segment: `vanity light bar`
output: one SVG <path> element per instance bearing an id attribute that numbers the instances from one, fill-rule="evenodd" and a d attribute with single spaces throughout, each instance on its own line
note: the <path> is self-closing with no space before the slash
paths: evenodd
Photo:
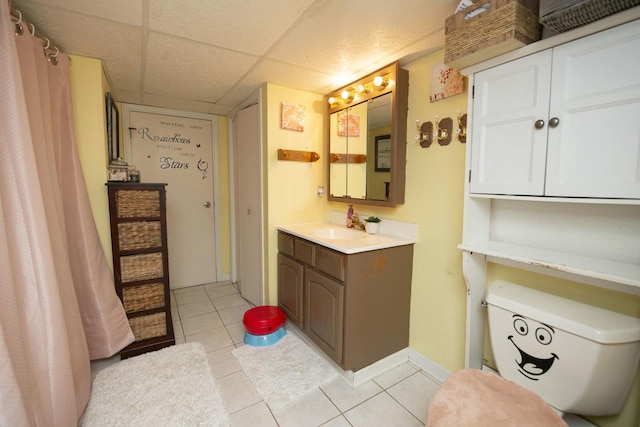
<path id="1" fill-rule="evenodd" d="M 378 90 L 385 90 L 392 82 L 388 74 L 375 76 L 371 82 L 363 83 L 358 84 L 355 88 L 355 94 L 353 89 L 346 89 L 341 92 L 339 97 L 332 96 L 328 98 L 328 102 L 332 108 L 344 103 L 347 104 L 352 102 L 358 99 L 358 95 L 366 95 L 372 92 L 374 88 Z"/>

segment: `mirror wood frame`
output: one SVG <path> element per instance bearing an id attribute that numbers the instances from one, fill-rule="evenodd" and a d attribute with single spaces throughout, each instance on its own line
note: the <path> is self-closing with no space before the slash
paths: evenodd
<path id="1" fill-rule="evenodd" d="M 392 94 L 391 105 L 392 109 L 391 132 L 391 150 L 389 187 L 388 191 L 389 195 L 386 200 L 366 199 L 341 196 L 334 196 L 331 192 L 331 161 L 327 161 L 328 197 L 329 201 L 371 206 L 392 207 L 404 203 L 406 175 L 406 167 L 408 92 L 408 71 L 399 67 L 399 63 L 396 62 L 332 92 L 325 97 L 326 102 L 331 96 L 341 100 L 341 93 L 346 90 L 355 94 L 357 85 L 370 84 L 375 76 L 384 76 L 389 79 L 389 84 L 381 89 L 374 88 L 370 93 L 358 94 L 358 98 L 350 102 L 343 102 L 339 105 L 328 105 L 329 121 L 331 120 L 331 114 L 388 93 Z M 327 159 L 331 159 L 331 135 L 329 126 L 327 126 L 328 141 L 325 153 Z"/>

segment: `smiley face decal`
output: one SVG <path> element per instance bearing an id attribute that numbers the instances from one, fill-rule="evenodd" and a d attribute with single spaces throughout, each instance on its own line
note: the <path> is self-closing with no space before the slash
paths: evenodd
<path id="1" fill-rule="evenodd" d="M 520 355 L 520 362 L 516 359 L 515 361 L 519 367 L 518 371 L 527 378 L 534 381 L 538 381 L 540 376 L 544 374 L 550 370 L 555 360 L 560 358 L 554 353 L 549 351 L 549 345 L 553 340 L 555 332 L 553 328 L 549 326 L 524 317 L 517 314 L 513 316 L 513 327 L 517 335 L 509 335 L 507 338 L 514 346 L 518 351 Z M 524 351 L 523 348 L 531 349 L 535 349 L 535 355 Z"/>

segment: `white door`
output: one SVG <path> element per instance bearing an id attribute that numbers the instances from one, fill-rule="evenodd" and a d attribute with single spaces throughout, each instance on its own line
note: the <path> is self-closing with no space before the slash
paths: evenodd
<path id="1" fill-rule="evenodd" d="M 141 182 L 167 183 L 167 224 L 170 286 L 174 289 L 209 283 L 217 281 L 216 261 L 215 210 L 214 176 L 216 176 L 217 126 L 216 116 L 183 112 L 124 104 L 123 125 L 128 164 L 140 170 Z"/>
<path id="2" fill-rule="evenodd" d="M 549 129 L 548 156 L 546 195 L 553 196 L 633 198 L 640 198 L 640 71 L 640 22 L 636 21 L 625 25 L 554 48 L 550 118 L 559 118 L 557 126 Z"/>
<path id="3" fill-rule="evenodd" d="M 259 105 L 255 104 L 238 112 L 234 122 L 235 137 L 237 201 L 237 258 L 238 276 L 237 281 L 242 296 L 255 305 L 260 305 L 264 304 L 263 263 L 263 246 L 261 174 L 261 160 L 262 154 L 260 136 L 260 122 Z"/>
<path id="4" fill-rule="evenodd" d="M 546 119 L 548 114 L 552 51 L 548 50 L 480 72 L 475 75 L 473 107 L 473 124 L 471 148 L 471 178 L 470 189 L 472 193 L 542 195 L 544 191 L 547 133 Z M 543 120 L 544 125 L 540 129 L 536 128 L 537 120 Z"/>

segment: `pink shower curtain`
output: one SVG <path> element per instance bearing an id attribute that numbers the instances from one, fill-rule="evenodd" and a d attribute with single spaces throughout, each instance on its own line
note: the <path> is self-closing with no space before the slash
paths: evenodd
<path id="1" fill-rule="evenodd" d="M 109 357 L 134 340 L 123 309 L 114 291 L 113 280 L 93 222 L 74 140 L 69 77 L 69 58 L 60 52 L 57 66 L 51 65 L 43 53 L 42 42 L 29 34 L 28 27 L 24 22 L 25 33 L 15 36 L 7 2 L 0 1 L 0 196 L 0 426 L 36 425 L 75 426 L 88 400 L 91 382 L 90 359 Z"/>

